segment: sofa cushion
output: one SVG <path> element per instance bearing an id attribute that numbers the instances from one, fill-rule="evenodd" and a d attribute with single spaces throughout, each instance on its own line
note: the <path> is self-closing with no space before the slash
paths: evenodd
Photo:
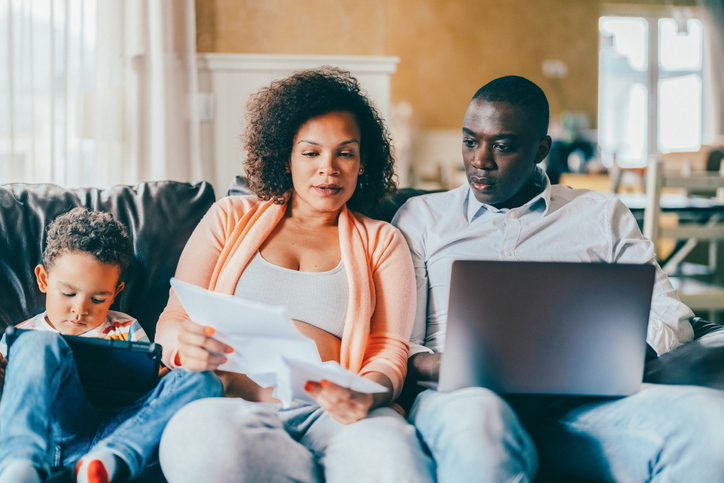
<path id="1" fill-rule="evenodd" d="M 79 206 L 110 213 L 127 227 L 134 246 L 134 257 L 125 276 L 125 288 L 111 307 L 137 318 L 152 340 L 155 333 L 155 324 L 168 299 L 170 285 L 169 280 L 174 274 L 179 257 L 192 231 L 215 200 L 213 187 L 205 182 L 195 184 L 167 181 L 143 183 L 135 186 L 115 186 L 102 190 L 91 188 L 67 189 L 51 184 L 0 184 L 0 292 L 2 299 L 0 306 L 0 329 L 19 323 L 44 310 L 45 300 L 36 283 L 33 270 L 42 260 L 42 251 L 46 243 L 46 227 L 56 216 Z"/>

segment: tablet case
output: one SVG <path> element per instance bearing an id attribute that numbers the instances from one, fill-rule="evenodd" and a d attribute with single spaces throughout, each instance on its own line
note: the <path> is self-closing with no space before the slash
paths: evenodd
<path id="1" fill-rule="evenodd" d="M 118 407 L 130 404 L 154 388 L 158 382 L 162 348 L 159 344 L 144 342 L 62 335 L 72 350 L 81 384 L 91 404 L 101 407 Z M 21 335 L 30 330 L 8 327 L 5 331 L 8 349 L 8 357 L 12 357 L 12 344 Z"/>

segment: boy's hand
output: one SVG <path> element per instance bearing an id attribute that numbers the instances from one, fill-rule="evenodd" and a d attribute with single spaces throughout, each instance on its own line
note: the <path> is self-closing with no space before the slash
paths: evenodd
<path id="1" fill-rule="evenodd" d="M 182 325 L 181 331 L 178 337 L 179 344 L 178 355 L 182 367 L 188 370 L 200 372 L 207 370 L 214 370 L 226 361 L 225 355 L 234 352 L 231 347 L 211 337 L 214 333 L 214 328 L 201 325 L 186 319 Z"/>

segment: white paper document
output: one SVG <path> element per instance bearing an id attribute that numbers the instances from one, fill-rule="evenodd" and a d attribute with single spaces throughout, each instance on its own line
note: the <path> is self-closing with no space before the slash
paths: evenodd
<path id="1" fill-rule="evenodd" d="M 171 284 L 190 318 L 195 322 L 215 329 L 214 338 L 232 347 L 235 351 L 227 356 L 227 362 L 220 366 L 219 370 L 243 373 L 262 387 L 275 386 L 274 395 L 286 409 L 294 399 L 311 403 L 317 402 L 303 389 L 307 381 L 317 382 L 324 379 L 346 388 L 365 393 L 387 392 L 387 388 L 343 368 L 336 362 L 322 362 L 314 341 L 302 335 L 288 316 L 284 308 L 247 300 L 231 295 L 215 293 L 185 282 L 172 278 Z"/>

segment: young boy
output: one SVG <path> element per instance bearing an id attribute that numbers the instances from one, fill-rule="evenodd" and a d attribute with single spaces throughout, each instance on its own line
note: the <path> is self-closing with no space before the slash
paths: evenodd
<path id="1" fill-rule="evenodd" d="M 91 405 L 81 387 L 71 350 L 60 334 L 139 341 L 148 340 L 140 324 L 130 316 L 108 309 L 123 288 L 122 276 L 132 257 L 132 245 L 125 228 L 109 214 L 77 208 L 53 220 L 48 229 L 47 243 L 42 262 L 35 270 L 38 286 L 46 296 L 46 311 L 16 326 L 34 331 L 22 334 L 13 344 L 8 359 L 4 335 L 0 348 L 0 384 L 4 381 L 4 389 L 0 403 L 0 483 L 41 482 L 49 475 L 52 468 L 75 465 L 75 475 L 78 482 L 106 483 L 116 479 L 137 477 L 147 465 L 157 461 L 160 436 L 167 422 L 178 409 L 195 399 L 221 396 L 223 391 L 220 380 L 211 372 L 194 373 L 181 369 L 174 370 L 161 379 L 156 388 L 130 405 L 122 408 L 98 408 Z"/>

